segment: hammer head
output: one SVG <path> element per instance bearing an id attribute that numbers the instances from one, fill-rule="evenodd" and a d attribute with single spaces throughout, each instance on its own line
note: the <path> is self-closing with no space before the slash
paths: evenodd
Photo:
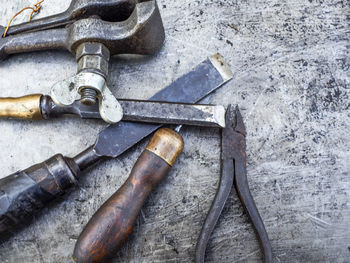
<path id="1" fill-rule="evenodd" d="M 139 0 L 72 0 L 70 5 L 68 9 L 64 12 L 60 14 L 61 20 L 65 19 L 65 21 L 71 21 L 89 17 L 95 15 L 101 17 L 102 20 L 114 22 L 126 20 L 130 15 L 138 2 L 143 2 Z"/>
<path id="2" fill-rule="evenodd" d="M 52 16 L 17 25 L 11 26 L 5 38 L 0 39 L 0 59 L 4 59 L 7 55 L 17 53 L 65 48 L 75 54 L 80 45 L 87 42 L 100 43 L 107 47 L 110 51 L 110 55 L 121 54 L 134 54 L 149 55 L 153 54 L 160 49 L 164 41 L 165 35 L 163 25 L 156 0 L 75 0 L 65 12 Z M 1 26 L 0 31 L 5 30 Z"/>
<path id="3" fill-rule="evenodd" d="M 124 16 L 125 20 L 119 21 L 119 15 L 110 20 L 103 20 L 103 17 L 90 17 L 85 19 L 81 19 L 68 26 L 68 31 L 67 48 L 74 53 L 77 48 L 81 43 L 88 42 L 98 42 L 104 44 L 109 50 L 111 55 L 120 54 L 136 54 L 147 55 L 154 54 L 163 44 L 165 37 L 164 29 L 163 25 L 157 4 L 155 0 L 137 1 L 131 1 L 127 1 L 137 3 L 133 5 L 130 2 L 131 12 L 126 7 Z M 112 17 L 110 11 L 107 17 Z"/>

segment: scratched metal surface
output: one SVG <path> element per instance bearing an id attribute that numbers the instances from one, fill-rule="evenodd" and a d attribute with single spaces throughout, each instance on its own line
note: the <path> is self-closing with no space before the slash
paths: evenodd
<path id="1" fill-rule="evenodd" d="M 350 140 L 349 133 L 350 13 L 349 0 L 317 0 L 199 1 L 184 0 L 170 1 L 160 0 L 159 4 L 166 30 L 167 38 L 163 49 L 155 57 L 138 59 L 117 58 L 112 61 L 110 84 L 113 91 L 118 97 L 145 99 L 215 52 L 220 51 L 234 70 L 234 80 L 211 96 L 208 102 L 225 104 L 239 103 L 248 129 L 248 173 L 251 189 L 271 239 L 275 262 L 350 262 Z M 219 134 L 216 129 L 185 128 L 181 131 L 186 143 L 184 152 L 170 174 L 152 194 L 143 210 L 131 237 L 120 253 L 116 255 L 115 262 L 192 262 L 197 237 L 216 190 L 219 174 Z M 105 163 L 89 171 L 76 189 L 44 211 L 31 226 L 22 231 L 0 247 L 0 262 L 12 263 L 27 262 L 39 263 L 73 262 L 71 256 L 76 239 L 85 224 L 97 208 L 123 183 L 144 146 L 145 141 L 120 158 Z M 0 161 L 1 177 L 42 161 L 56 153 L 72 156 L 93 143 L 96 135 L 105 125 L 97 120 L 86 121 L 68 118 L 46 122 L 12 121 L 0 121 Z M 0 64 L 0 96 L 16 96 L 32 93 L 49 93 L 51 85 L 75 73 L 76 65 L 73 56 L 66 52 L 45 52 L 12 56 Z M 252 229 L 233 190 L 208 247 L 207 262 L 261 262 L 260 251 Z M 4 25 L 12 14 L 32 1 L 20 0 L 5 0 L 1 2 L 0 23 Z M 45 16 L 67 9 L 70 0 L 45 0 L 40 16 Z"/>

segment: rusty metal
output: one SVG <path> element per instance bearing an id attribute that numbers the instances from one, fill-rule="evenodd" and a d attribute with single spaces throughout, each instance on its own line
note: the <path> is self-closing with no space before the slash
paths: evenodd
<path id="1" fill-rule="evenodd" d="M 123 119 L 128 121 L 143 122 L 166 124 L 174 124 L 220 128 L 225 127 L 225 108 L 221 105 L 209 105 L 187 104 L 142 101 L 128 100 L 122 100 L 120 102 L 124 110 L 124 115 Z"/>
<path id="2" fill-rule="evenodd" d="M 173 124 L 221 128 L 225 126 L 225 107 L 221 105 L 187 104 L 134 100 L 130 100 L 120 99 L 119 101 L 124 110 L 123 120 L 128 121 L 146 123 Z M 58 105 L 52 100 L 50 96 L 38 94 L 34 94 L 16 98 L 0 98 L 0 118 L 24 119 L 33 120 L 39 120 L 57 118 L 67 115 L 74 115 L 83 118 L 101 119 L 98 106 L 99 105 L 87 106 L 80 100 L 75 101 L 72 105 L 66 107 L 62 107 Z"/>
<path id="3" fill-rule="evenodd" d="M 95 42 L 100 43 L 107 47 L 111 55 L 120 54 L 140 54 L 147 55 L 155 53 L 162 45 L 164 40 L 164 29 L 157 5 L 156 0 L 117 0 L 119 1 L 95 0 L 92 1 L 84 0 L 72 1 L 70 9 L 71 15 L 58 15 L 59 19 L 55 16 L 32 21 L 28 23 L 12 26 L 9 28 L 8 37 L 0 39 L 0 49 L 1 59 L 10 54 L 61 48 L 66 49 L 75 54 L 80 44 L 87 42 Z M 73 17 L 71 20 L 69 16 Z"/>
<path id="4" fill-rule="evenodd" d="M 86 42 L 80 45 L 77 50 L 76 55 L 76 59 L 78 63 L 78 74 L 82 72 L 88 72 L 98 74 L 102 76 L 106 81 L 108 74 L 108 67 L 110 56 L 110 52 L 103 44 Z M 78 92 L 81 94 L 81 102 L 86 105 L 94 105 L 96 102 L 101 91 L 100 91 L 87 87 L 82 86 Z M 74 96 L 73 100 L 76 98 Z"/>
<path id="5" fill-rule="evenodd" d="M 91 1 L 83 0 L 73 0 L 67 11 L 61 14 L 10 27 L 7 37 L 0 39 L 0 59 L 3 59 L 10 54 L 43 50 L 48 49 L 66 49 L 75 54 L 78 64 L 78 73 L 72 77 L 57 83 L 52 87 L 51 95 L 56 104 L 63 106 L 68 106 L 74 103 L 75 99 L 79 93 L 83 104 L 93 105 L 99 100 L 99 109 L 102 119 L 109 123 L 117 123 L 122 119 L 123 111 L 117 100 L 106 84 L 108 72 L 108 63 L 110 56 L 118 54 L 136 54 L 147 55 L 154 54 L 162 45 L 164 41 L 164 30 L 156 0 L 103 0 L 95 0 Z"/>
<path id="6" fill-rule="evenodd" d="M 226 128 L 222 130 L 221 147 L 221 176 L 218 189 L 215 197 L 207 216 L 200 235 L 196 249 L 196 263 L 203 263 L 205 258 L 205 253 L 208 241 L 213 230 L 222 211 L 234 183 L 238 195 L 243 206 L 248 215 L 256 233 L 263 253 L 264 263 L 272 263 L 272 251 L 270 242 L 264 225 L 249 189 L 247 178 L 246 163 L 246 132 L 242 116 L 238 108 L 235 109 L 231 106 L 229 106 L 226 113 Z"/>
<path id="7" fill-rule="evenodd" d="M 203 98 L 218 88 L 232 78 L 232 73 L 227 65 L 219 54 L 212 56 L 187 74 L 174 81 L 170 86 L 157 93 L 148 100 L 153 101 L 160 101 L 186 103 L 195 103 L 199 101 L 198 98 Z M 146 137 L 159 128 L 162 125 L 154 124 L 146 124 L 125 122 L 121 122 L 110 126 L 101 132 L 94 148 L 97 153 L 104 156 L 115 157 L 128 149 L 137 142 Z M 220 63 L 213 63 L 213 61 L 220 61 Z"/>
<path id="8" fill-rule="evenodd" d="M 189 104 L 171 103 L 155 101 L 127 100 L 125 99 L 118 99 L 124 111 L 123 118 L 124 121 L 129 121 L 147 123 L 172 124 L 176 124 L 209 127 L 215 127 L 220 128 L 225 127 L 225 108 L 221 105 L 207 105 Z M 41 110 L 44 119 L 57 118 L 66 115 L 75 115 L 81 118 L 86 118 L 101 119 L 100 113 L 97 105 L 91 106 L 86 106 L 80 101 L 76 101 L 71 105 L 67 107 L 61 107 L 54 103 L 49 96 L 42 96 L 41 103 Z M 0 109 L 1 107 L 1 100 L 0 102 Z"/>
<path id="9" fill-rule="evenodd" d="M 60 156 L 61 161 L 52 166 L 52 160 L 58 159 L 56 156 L 50 159 L 45 163 L 33 166 L 29 169 L 31 174 L 41 178 L 48 176 L 63 178 L 63 182 L 58 185 L 65 185 L 61 192 L 62 193 L 67 186 L 75 183 L 75 179 L 79 179 L 83 171 L 100 161 L 113 157 L 117 157 L 162 126 L 158 124 L 146 124 L 126 122 L 121 122 L 110 126 L 99 133 L 96 143 L 88 148 L 84 151 L 73 158 L 68 158 Z M 225 64 L 215 65 L 211 62 L 211 59 L 207 59 L 191 71 L 154 95 L 151 100 L 186 103 L 196 103 L 214 91 L 232 78 L 232 74 L 222 73 L 222 67 L 228 67 Z M 16 193 L 9 191 L 4 192 L 0 190 L 0 228 L 1 232 L 10 230 L 12 228 L 17 228 L 22 225 L 47 203 L 42 201 L 50 200 L 42 195 L 37 183 L 29 180 L 28 185 L 34 189 L 34 195 L 24 195 L 22 199 L 14 199 L 13 206 L 7 206 L 8 197 L 14 194 L 20 197 L 22 192 L 26 192 L 28 188 L 12 188 L 15 186 L 21 186 L 20 182 L 16 180 L 16 175 L 11 175 L 2 179 L 1 189 L 15 189 Z M 16 209 L 16 213 L 8 215 L 9 207 Z M 34 207 L 32 203 L 40 205 Z M 0 240 L 4 236 L 0 233 Z M 9 178 L 13 179 L 10 183 Z"/>
<path id="10" fill-rule="evenodd" d="M 114 22 L 126 20 L 134 9 L 136 4 L 141 1 L 129 0 L 73 0 L 67 10 L 61 13 L 39 19 L 33 20 L 29 22 L 11 26 L 6 35 L 13 35 L 26 32 L 30 32 L 60 27 L 64 26 L 80 19 L 84 19 L 94 15 L 100 17 L 104 20 Z M 6 27 L 1 27 L 1 34 L 2 36 Z"/>

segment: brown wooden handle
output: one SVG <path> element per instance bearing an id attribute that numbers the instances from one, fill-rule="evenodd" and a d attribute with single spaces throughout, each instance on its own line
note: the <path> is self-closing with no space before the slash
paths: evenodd
<path id="1" fill-rule="evenodd" d="M 168 172 L 183 148 L 183 140 L 175 131 L 165 128 L 157 131 L 148 145 L 135 164 L 129 177 L 120 189 L 107 200 L 92 217 L 79 237 L 74 250 L 74 260 L 79 263 L 100 262 L 108 262 L 116 253 L 121 247 L 130 234 L 142 207 L 152 189 L 163 179 Z"/>
<path id="2" fill-rule="evenodd" d="M 8 98 L 0 98 L 0 117 L 5 118 L 23 119 L 34 120 L 39 120 L 43 119 L 41 112 L 40 102 L 42 95 L 40 94 L 32 94 L 34 95 L 29 95 L 21 97 L 15 98 L 10 97 Z"/>

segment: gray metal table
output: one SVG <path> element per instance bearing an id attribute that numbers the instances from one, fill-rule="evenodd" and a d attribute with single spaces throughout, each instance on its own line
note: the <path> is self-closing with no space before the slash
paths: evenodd
<path id="1" fill-rule="evenodd" d="M 248 130 L 248 176 L 252 192 L 271 239 L 275 262 L 350 262 L 350 136 L 349 105 L 350 37 L 349 2 L 325 0 L 267 1 L 196 1 L 184 0 L 170 1 L 160 0 L 159 4 L 166 31 L 166 43 L 160 53 L 153 57 L 128 59 L 122 56 L 114 59 L 111 68 L 110 88 L 118 97 L 145 99 L 183 74 L 210 55 L 218 51 L 226 58 L 234 72 L 234 80 L 214 94 L 208 102 L 225 104 L 236 103 L 240 105 Z M 192 262 L 196 242 L 200 229 L 215 193 L 219 176 L 219 134 L 217 130 L 185 127 L 181 132 L 186 144 L 184 152 L 170 174 L 150 197 L 129 240 L 116 258 L 116 262 Z M 76 239 L 83 227 L 94 212 L 125 180 L 146 142 L 119 158 L 105 163 L 91 170 L 76 189 L 47 209 L 34 223 L 0 247 L 0 262 L 16 263 L 23 262 L 73 262 L 71 256 Z M 0 121 L 0 162 L 1 177 L 42 161 L 59 152 L 71 157 L 92 143 L 96 135 L 105 125 L 101 121 L 66 119 L 43 122 L 15 121 Z M 0 96 L 17 96 L 32 93 L 48 93 L 54 83 L 74 74 L 76 69 L 75 58 L 67 52 L 53 51 L 12 56 L 0 64 Z M 209 244 L 207 262 L 261 262 L 261 255 L 254 233 L 236 195 L 231 196 Z M 14 0 L 2 2 L 0 13 L 0 24 L 6 24 L 11 15 L 32 1 Z M 45 16 L 65 10 L 70 0 L 45 0 L 40 16 Z M 25 20 L 28 16 L 23 16 L 15 21 Z"/>

